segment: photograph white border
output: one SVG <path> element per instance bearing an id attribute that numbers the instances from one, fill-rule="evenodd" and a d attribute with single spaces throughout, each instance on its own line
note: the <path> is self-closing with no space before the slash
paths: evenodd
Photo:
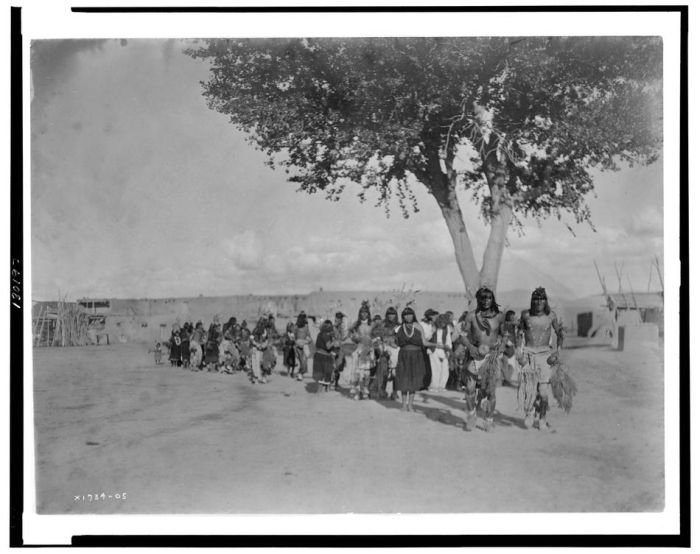
<path id="1" fill-rule="evenodd" d="M 663 36 L 664 43 L 664 224 L 665 338 L 665 405 L 666 507 L 662 513 L 548 514 L 544 521 L 540 514 L 429 514 L 383 515 L 241 515 L 55 516 L 35 515 L 32 354 L 31 341 L 25 341 L 24 395 L 25 457 L 25 507 L 23 535 L 26 544 L 68 544 L 73 534 L 144 534 L 148 535 L 199 534 L 317 534 L 320 528 L 329 534 L 496 534 L 622 534 L 678 534 L 679 514 L 679 356 L 679 298 L 676 292 L 680 285 L 679 238 L 679 208 L 680 12 L 627 12 L 467 13 L 329 13 L 105 14 L 70 13 L 68 2 L 18 2 L 22 7 L 24 82 L 24 196 L 25 338 L 31 337 L 31 298 L 30 105 L 29 43 L 35 39 L 66 38 L 161 38 L 327 36 L 403 36 L 648 35 Z M 83 2 L 74 5 L 136 5 L 132 2 L 114 1 L 109 3 Z M 188 6 L 193 2 L 151 2 L 147 5 Z M 249 5 L 265 5 L 261 2 L 245 2 Z M 206 5 L 225 5 L 218 1 Z"/>

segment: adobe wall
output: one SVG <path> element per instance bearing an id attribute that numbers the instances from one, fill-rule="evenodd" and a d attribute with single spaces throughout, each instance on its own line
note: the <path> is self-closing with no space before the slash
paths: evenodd
<path id="1" fill-rule="evenodd" d="M 410 300 L 419 317 L 429 307 L 441 312 L 452 310 L 457 318 L 467 307 L 467 295 L 456 293 L 429 293 L 406 291 L 364 292 L 331 292 L 320 291 L 305 295 L 259 295 L 155 299 L 111 299 L 111 307 L 106 319 L 106 330 L 112 342 L 154 342 L 158 340 L 167 340 L 173 323 L 195 322 L 201 320 L 207 329 L 215 314 L 219 314 L 222 323 L 234 315 L 239 321 L 246 320 L 250 326 L 260 317 L 270 313 L 275 315 L 279 331 L 302 310 L 320 321 L 327 318 L 332 319 L 337 310 L 345 313 L 350 321 L 354 321 L 363 300 L 369 300 L 372 313 L 382 315 L 391 304 L 400 311 Z"/>

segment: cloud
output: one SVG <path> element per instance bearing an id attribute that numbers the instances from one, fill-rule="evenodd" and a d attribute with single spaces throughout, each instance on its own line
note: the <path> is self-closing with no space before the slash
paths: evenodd
<path id="1" fill-rule="evenodd" d="M 435 200 L 420 183 L 413 186 L 421 211 L 405 221 L 396 210 L 389 219 L 369 201 L 361 205 L 351 190 L 337 203 L 326 202 L 321 195 L 298 194 L 281 171 L 272 172 L 263 165 L 264 154 L 252 149 L 222 115 L 207 108 L 199 83 L 208 74 L 206 65 L 181 54 L 181 42 L 130 40 L 126 48 L 115 42 L 59 41 L 57 52 L 50 52 L 46 41 L 35 51 L 48 57 L 32 63 L 38 85 L 51 94 L 38 119 L 33 107 L 32 171 L 33 291 L 51 299 L 59 288 L 78 296 L 181 296 L 305 292 L 315 289 L 375 290 L 407 287 L 460 292 L 463 288 L 450 235 Z M 601 197 L 590 202 L 598 232 L 577 225 L 575 239 L 560 222 L 547 220 L 540 227 L 528 220 L 524 238 L 510 232 L 499 289 L 540 284 L 548 276 L 577 290 L 599 289 L 592 262 L 595 258 L 608 272 L 616 260 L 646 283 L 649 257 L 662 252 L 663 221 L 659 211 L 661 186 L 659 167 L 620 172 L 595 182 Z M 467 190 L 458 194 L 478 265 L 489 233 Z"/>
<path id="2" fill-rule="evenodd" d="M 33 40 L 30 49 L 31 81 L 32 97 L 40 102 L 32 107 L 36 108 L 51 97 L 57 87 L 66 82 L 78 68 L 77 57 L 81 52 L 94 52 L 102 48 L 107 39 L 71 39 L 67 40 Z"/>
<path id="3" fill-rule="evenodd" d="M 223 244 L 223 250 L 228 259 L 233 262 L 237 269 L 250 271 L 261 269 L 263 260 L 263 243 L 254 230 L 247 230 L 230 238 L 224 239 Z"/>
<path id="4" fill-rule="evenodd" d="M 632 219 L 625 226 L 627 233 L 632 236 L 657 237 L 663 237 L 663 214 L 660 206 L 647 206 L 641 211 L 633 215 Z"/>

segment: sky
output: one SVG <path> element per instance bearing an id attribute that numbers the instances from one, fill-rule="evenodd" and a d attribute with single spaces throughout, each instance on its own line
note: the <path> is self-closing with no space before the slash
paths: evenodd
<path id="1" fill-rule="evenodd" d="M 317 290 L 381 290 L 402 288 L 458 292 L 464 290 L 448 231 L 436 203 L 420 187 L 415 189 L 421 211 L 404 221 L 397 209 L 389 219 L 371 201 L 361 204 L 349 188 L 339 203 L 296 191 L 296 185 L 285 181 L 284 172 L 264 166 L 265 158 L 220 114 L 207 107 L 200 84 L 208 75 L 208 63 L 185 56 L 180 40 L 43 41 L 32 45 L 31 158 L 31 222 L 32 294 L 34 299 L 97 297 L 127 298 L 246 294 L 302 294 Z M 575 236 L 559 220 L 525 221 L 523 237 L 510 232 L 499 279 L 498 290 L 531 289 L 540 285 L 578 297 L 601 292 L 593 263 L 596 259 L 610 288 L 618 289 L 614 263 L 622 267 L 625 290 L 647 291 L 653 257 L 663 258 L 663 177 L 660 163 L 594 176 L 596 196 L 588 198 L 595 230 L 568 219 Z M 466 194 L 459 199 L 479 262 L 488 232 Z M 650 289 L 661 288 L 654 271 Z"/>

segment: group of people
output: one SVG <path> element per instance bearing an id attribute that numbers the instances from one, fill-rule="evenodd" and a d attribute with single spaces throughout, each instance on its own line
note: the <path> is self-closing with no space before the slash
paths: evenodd
<path id="1" fill-rule="evenodd" d="M 253 383 L 266 383 L 270 376 L 277 362 L 275 343 L 279 338 L 273 316 L 260 318 L 251 332 L 245 319 L 239 324 L 236 318 L 232 316 L 223 326 L 217 314 L 206 331 L 201 320 L 194 325 L 188 321 L 181 326 L 177 323 L 173 325 L 170 338 L 166 344 L 169 352 L 170 365 L 197 371 L 232 373 L 240 371 L 246 372 Z M 160 357 L 161 346 L 159 342 L 155 348 L 157 364 Z"/>
<path id="2" fill-rule="evenodd" d="M 496 387 L 503 381 L 517 387 L 518 406 L 524 414 L 524 425 L 528 427 L 535 426 L 541 430 L 554 431 L 547 419 L 551 390 L 552 366 L 558 362 L 558 356 L 564 340 L 564 327 L 550 307 L 545 289 L 538 286 L 531 295 L 530 308 L 523 311 L 518 321 L 513 311 L 501 312 L 493 292 L 487 288 L 481 288 L 476 294 L 477 305 L 475 310 L 463 316 L 461 337 L 454 351 L 454 363 L 458 371 L 460 382 L 465 390 L 465 429 L 470 430 L 475 427 L 477 419 L 477 409 L 481 409 L 484 415 L 486 432 L 494 429 L 493 418 L 496 406 Z"/>
<path id="3" fill-rule="evenodd" d="M 463 390 L 465 394 L 465 431 L 476 428 L 478 410 L 482 412 L 485 431 L 493 431 L 496 402 L 496 387 L 504 383 L 517 387 L 518 404 L 524 414 L 524 425 L 552 431 L 547 418 L 551 393 L 550 377 L 564 339 L 563 326 L 549 306 L 546 291 L 540 287 L 532 293 L 530 307 L 517 318 L 513 310 L 502 312 L 491 289 L 483 287 L 476 292 L 476 309 L 464 312 L 455 324 L 452 312 L 439 313 L 432 309 L 427 310 L 419 322 L 413 308 L 407 305 L 399 315 L 394 307 L 387 308 L 384 315 L 372 317 L 369 303 L 363 301 L 356 320 L 349 326 L 343 312 L 336 312 L 334 322 L 329 319 L 322 322 L 314 343 L 306 314 L 302 311 L 295 320 L 288 323 L 283 334 L 278 334 L 273 316 L 261 317 L 251 332 L 245 320 L 239 325 L 234 316 L 222 327 L 217 316 L 206 332 L 201 322 L 175 325 L 168 345 L 170 364 L 198 370 L 227 372 L 245 371 L 253 383 L 266 383 L 275 367 L 279 349 L 287 375 L 301 381 L 307 373 L 313 345 L 312 376 L 321 392 L 336 389 L 342 377 L 353 399 L 400 399 L 402 410 L 413 413 L 416 392 L 425 391 Z"/>

